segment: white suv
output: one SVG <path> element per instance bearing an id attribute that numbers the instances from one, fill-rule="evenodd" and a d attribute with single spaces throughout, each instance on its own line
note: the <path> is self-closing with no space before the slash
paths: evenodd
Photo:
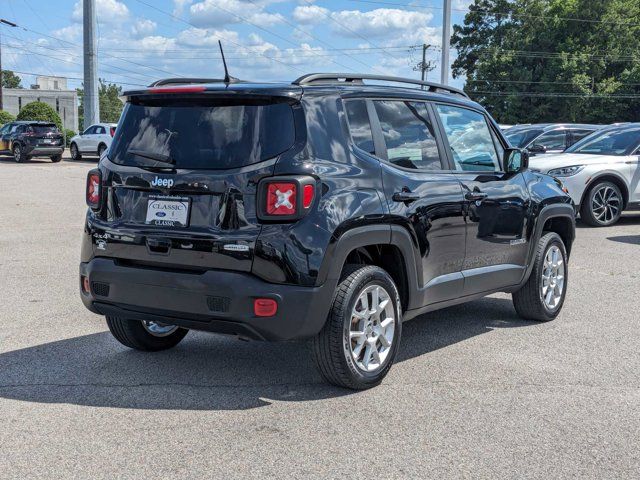
<path id="1" fill-rule="evenodd" d="M 564 154 L 530 158 L 530 168 L 557 177 L 563 182 L 576 205 L 579 206 L 580 217 L 586 223 L 593 226 L 610 226 L 618 221 L 623 210 L 640 206 L 640 123 L 632 123 L 605 128 L 590 135 L 566 150 Z"/>
<path id="2" fill-rule="evenodd" d="M 117 124 L 109 123 L 98 123 L 90 126 L 82 133 L 71 138 L 70 143 L 70 151 L 72 160 L 80 160 L 83 155 L 88 155 L 101 157 L 104 152 L 108 149 L 111 144 L 116 128 Z"/>

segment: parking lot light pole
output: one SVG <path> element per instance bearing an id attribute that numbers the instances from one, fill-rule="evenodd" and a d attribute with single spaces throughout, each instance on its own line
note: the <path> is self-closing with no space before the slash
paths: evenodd
<path id="1" fill-rule="evenodd" d="M 444 85 L 448 85 L 449 81 L 450 41 L 451 19 L 451 0 L 444 0 L 443 11 L 443 19 L 442 48 L 441 71 L 441 83 Z"/>
<path id="2" fill-rule="evenodd" d="M 1 37 L 1 30 L 0 32 L 0 110 L 3 110 L 3 90 L 2 92 L 3 84 L 3 78 L 2 72 L 1 53 L 2 46 Z M 4 19 L 0 19 L 0 23 L 12 27 L 16 27 L 18 26 L 14 23 Z"/>

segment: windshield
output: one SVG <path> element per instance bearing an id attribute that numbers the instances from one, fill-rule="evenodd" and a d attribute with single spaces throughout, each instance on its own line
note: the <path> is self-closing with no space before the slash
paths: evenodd
<path id="1" fill-rule="evenodd" d="M 58 130 L 55 124 L 47 125 L 38 124 L 36 125 L 31 125 L 29 126 L 29 130 L 34 132 L 35 134 L 39 135 L 43 135 L 49 133 L 58 133 Z"/>
<path id="2" fill-rule="evenodd" d="M 566 150 L 566 153 L 595 154 L 608 155 L 621 155 L 630 154 L 632 149 L 640 142 L 640 126 L 639 128 L 620 130 L 611 130 L 603 132 L 598 132 L 586 137 Z"/>
<path id="3" fill-rule="evenodd" d="M 513 131 L 511 129 L 504 133 L 506 137 L 512 146 L 520 148 L 526 147 L 531 141 L 543 132 L 543 129 L 529 129 Z"/>
<path id="4" fill-rule="evenodd" d="M 154 165 L 157 159 L 174 164 L 176 168 L 201 169 L 219 169 L 236 168 L 259 162 L 276 156 L 290 148 L 296 139 L 292 107 L 286 103 L 267 104 L 209 103 L 186 101 L 173 101 L 168 104 L 166 100 L 161 103 L 127 104 L 109 152 L 109 159 L 117 164 L 140 166 Z"/>

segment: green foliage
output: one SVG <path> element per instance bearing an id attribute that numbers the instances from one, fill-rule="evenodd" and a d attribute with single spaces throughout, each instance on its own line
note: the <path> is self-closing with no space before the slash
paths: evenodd
<path id="1" fill-rule="evenodd" d="M 122 88 L 114 84 L 107 84 L 100 78 L 99 94 L 100 122 L 117 123 L 123 108 L 123 104 L 118 97 L 122 94 Z M 79 114 L 80 130 L 83 130 L 90 125 L 84 125 L 84 88 L 78 88 L 77 91 L 80 103 Z"/>
<path id="2" fill-rule="evenodd" d="M 11 114 L 10 113 L 3 110 L 0 110 L 0 126 L 13 121 L 15 120 L 15 117 Z"/>
<path id="3" fill-rule="evenodd" d="M 13 72 L 9 70 L 2 70 L 2 84 L 3 88 L 21 88 L 21 78 Z"/>
<path id="4" fill-rule="evenodd" d="M 453 77 L 466 76 L 465 90 L 475 100 L 479 101 L 500 121 L 506 123 L 547 122 L 580 122 L 609 123 L 617 121 L 639 121 L 640 110 L 640 25 L 632 20 L 640 17 L 640 2 L 635 0 L 476 0 L 461 25 L 455 25 L 451 43 L 458 51 L 458 57 L 453 65 Z"/>
<path id="5" fill-rule="evenodd" d="M 55 123 L 58 129 L 62 130 L 62 121 L 60 117 L 52 107 L 45 103 L 36 101 L 26 104 L 20 111 L 17 116 L 17 120 L 24 120 L 45 121 Z"/>
<path id="6" fill-rule="evenodd" d="M 77 133 L 72 130 L 68 129 L 64 129 L 66 147 L 68 148 L 70 144 L 70 139 L 76 135 Z"/>

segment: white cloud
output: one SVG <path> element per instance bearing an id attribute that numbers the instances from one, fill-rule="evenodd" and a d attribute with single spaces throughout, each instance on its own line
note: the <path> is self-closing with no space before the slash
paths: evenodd
<path id="1" fill-rule="evenodd" d="M 219 39 L 224 43 L 226 40 L 233 44 L 239 43 L 239 36 L 237 32 L 223 29 L 221 30 L 197 28 L 191 28 L 181 31 L 177 36 L 176 41 L 179 46 L 190 48 L 199 47 L 206 48 L 208 52 L 212 46 L 216 47 L 216 53 Z"/>
<path id="2" fill-rule="evenodd" d="M 193 2 L 193 0 L 173 0 L 174 4 L 174 6 L 173 15 L 177 16 L 181 16 L 183 13 L 186 7 L 191 5 Z"/>
<path id="3" fill-rule="evenodd" d="M 129 17 L 129 10 L 125 4 L 118 0 L 96 0 L 96 14 L 99 22 L 104 23 L 116 23 L 126 21 Z M 72 14 L 72 19 L 77 22 L 82 22 L 83 18 L 83 4 L 82 0 L 80 0 L 75 3 Z"/>
<path id="4" fill-rule="evenodd" d="M 52 32 L 52 36 L 58 38 L 67 42 L 75 43 L 82 39 L 82 25 L 77 23 L 61 28 Z M 40 42 L 43 44 L 47 44 L 50 42 L 46 41 L 47 42 Z"/>
<path id="5" fill-rule="evenodd" d="M 153 33 L 157 26 L 156 22 L 148 19 L 137 19 L 133 26 L 131 30 L 134 37 L 144 37 L 149 35 Z"/>
<path id="6" fill-rule="evenodd" d="M 264 7 L 270 2 L 266 0 L 252 2 L 248 2 L 241 0 L 204 0 L 190 6 L 190 22 L 198 27 L 216 28 L 229 24 L 236 24 L 248 21 L 259 26 L 269 26 L 282 23 L 283 19 L 282 15 L 265 12 Z"/>
<path id="7" fill-rule="evenodd" d="M 297 6 L 293 11 L 292 16 L 294 20 L 302 24 L 318 24 L 324 21 L 327 21 L 327 15 L 330 11 L 328 9 L 314 5 L 307 5 L 305 6 Z"/>

